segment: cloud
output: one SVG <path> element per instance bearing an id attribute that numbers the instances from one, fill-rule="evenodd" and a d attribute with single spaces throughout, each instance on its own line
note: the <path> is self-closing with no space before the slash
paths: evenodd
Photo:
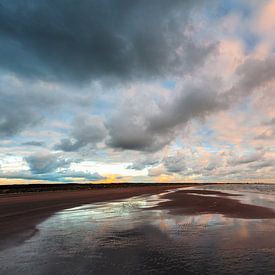
<path id="1" fill-rule="evenodd" d="M 275 37 L 273 32 L 275 25 L 275 4 L 273 0 L 268 0 L 270 1 L 264 1 L 264 3 L 263 8 L 262 6 L 258 15 L 255 19 L 254 28 L 257 31 L 258 35 L 262 36 L 265 40 L 272 42 L 270 43 L 274 42 Z"/>
<path id="2" fill-rule="evenodd" d="M 269 126 L 274 126 L 275 124 L 275 117 L 274 117 L 270 119 L 268 119 L 270 120 L 263 123 L 263 124 Z"/>
<path id="3" fill-rule="evenodd" d="M 266 130 L 260 134 L 255 137 L 255 140 L 273 140 L 275 135 L 275 133 L 273 129 L 268 129 Z"/>
<path id="4" fill-rule="evenodd" d="M 252 171 L 259 170 L 265 168 L 271 167 L 273 168 L 275 164 L 275 160 L 273 159 L 263 159 L 263 160 L 255 162 L 254 164 L 254 162 L 249 165 L 249 167 Z"/>
<path id="5" fill-rule="evenodd" d="M 61 176 L 59 177 L 66 178 L 83 178 L 89 181 L 95 181 L 104 180 L 107 178 L 97 173 L 93 173 L 78 171 L 72 171 L 68 172 L 68 171 L 59 175 Z"/>
<path id="6" fill-rule="evenodd" d="M 271 55 L 266 58 L 261 60 L 252 58 L 247 59 L 241 64 L 237 67 L 236 72 L 240 79 L 235 86 L 233 86 L 231 90 L 227 92 L 228 100 L 233 101 L 233 102 L 239 99 L 252 94 L 255 90 L 267 85 L 275 78 L 275 55 Z"/>
<path id="7" fill-rule="evenodd" d="M 23 142 L 22 145 L 25 146 L 35 146 L 40 147 L 44 146 L 44 142 L 36 141 L 29 141 L 27 142 Z"/>
<path id="8" fill-rule="evenodd" d="M 85 146 L 89 144 L 95 145 L 96 144 L 104 139 L 107 133 L 102 119 L 100 117 L 96 116 L 82 115 L 78 115 L 73 122 L 71 134 L 71 138 L 62 139 L 60 143 L 55 146 L 55 149 L 65 151 L 67 152 L 76 151 Z"/>
<path id="9" fill-rule="evenodd" d="M 60 122 L 66 124 L 65 120 L 66 116 L 81 116 L 80 114 L 85 112 L 89 113 L 92 102 L 96 97 L 96 85 L 91 85 L 82 89 L 74 90 L 71 86 L 47 82 L 39 80 L 35 81 L 0 72 L 0 137 L 7 139 L 13 136 L 21 134 L 24 131 L 29 129 L 33 130 L 36 127 L 47 125 L 52 120 L 60 121 L 59 114 L 63 121 Z"/>
<path id="10" fill-rule="evenodd" d="M 36 125 L 42 118 L 40 114 L 35 112 L 32 108 L 29 108 L 26 104 L 28 100 L 22 95 L 13 93 L 13 92 L 9 93 L 4 91 L 0 87 L 0 98 L 1 96 L 0 105 L 0 137 L 6 138 L 16 134 L 28 127 Z"/>
<path id="11" fill-rule="evenodd" d="M 71 161 L 67 159 L 63 158 L 57 154 L 55 154 L 48 152 L 39 152 L 25 158 L 25 159 L 29 166 L 32 173 L 35 174 L 44 174 L 56 171 L 58 168 L 62 168 L 67 167 L 70 165 Z"/>
<path id="12" fill-rule="evenodd" d="M 78 179 L 83 179 L 86 181 L 96 181 L 105 180 L 106 178 L 98 173 L 94 173 L 77 171 L 69 171 L 69 170 L 57 172 L 52 172 L 40 174 L 33 174 L 29 171 L 1 171 L 1 168 L 0 170 L 0 178 L 11 179 L 37 180 L 40 180 L 54 182 L 75 182 L 80 180 Z"/>
<path id="13" fill-rule="evenodd" d="M 225 111 L 239 102 L 244 98 L 251 95 L 258 89 L 266 85 L 275 78 L 275 57 L 273 56 L 263 60 L 257 60 L 250 57 L 237 67 L 235 74 L 238 79 L 232 87 L 223 91 L 218 80 L 206 80 L 198 84 L 188 82 L 184 85 L 179 93 L 172 97 L 170 101 L 160 105 L 159 104 L 157 112 L 153 108 L 150 112 L 141 108 L 139 114 L 136 110 L 122 109 L 121 113 L 115 118 L 111 120 L 108 126 L 110 137 L 108 145 L 112 147 L 131 150 L 146 151 L 154 152 L 159 150 L 172 141 L 177 136 L 178 130 L 182 129 L 189 121 L 203 119 L 210 115 L 221 111 Z"/>
<path id="14" fill-rule="evenodd" d="M 47 113 L 53 111 L 55 107 L 59 104 L 59 98 L 56 93 L 52 93 L 54 89 L 42 82 L 30 82 L 10 75 L 0 74 L 0 137 L 8 138 L 17 134 L 28 128 L 33 127 L 42 122 Z"/>
<path id="15" fill-rule="evenodd" d="M 103 180 L 104 176 L 89 172 L 70 171 L 74 169 L 84 171 L 88 161 L 108 172 L 108 164 L 118 164 L 124 168 L 119 171 L 127 180 L 156 180 L 145 176 L 147 171 L 150 177 L 164 176 L 170 179 L 196 179 L 200 180 L 257 178 L 257 172 L 263 177 L 272 177 L 274 135 L 274 102 L 275 56 L 272 50 L 275 41 L 272 33 L 274 6 L 273 2 L 246 1 L 240 5 L 232 5 L 223 13 L 223 5 L 216 1 L 146 0 L 135 1 L 123 0 L 84 0 L 79 3 L 73 0 L 52 1 L 48 0 L 24 1 L 1 1 L 0 8 L 0 135 L 2 173 L 11 178 L 35 179 L 55 181 L 82 180 Z M 208 8 L 215 9 L 219 16 L 209 15 Z M 14 161 L 19 172 L 10 171 Z M 76 159 L 80 159 L 78 166 L 71 165 Z M 254 27 L 258 17 L 263 21 L 257 22 L 259 28 Z M 38 150 L 49 147 L 52 152 Z"/>
<path id="16" fill-rule="evenodd" d="M 186 161 L 183 155 L 179 154 L 175 155 L 177 156 L 170 156 L 165 158 L 163 162 L 167 172 L 170 173 L 177 173 L 182 172 L 186 169 L 186 165 L 185 161 Z"/>
<path id="17" fill-rule="evenodd" d="M 151 132 L 147 127 L 147 121 L 140 116 L 141 121 L 135 119 L 135 116 L 131 116 L 131 114 L 122 114 L 117 117 L 112 119 L 107 126 L 107 128 L 109 131 L 109 138 L 107 141 L 107 145 L 113 148 L 117 148 L 125 150 L 147 151 L 152 152 L 157 151 L 170 142 L 172 138 L 172 134 L 168 133 L 164 135 L 157 135 L 153 132 Z"/>
<path id="18" fill-rule="evenodd" d="M 174 0 L 170 1 L 160 0 L 147 1 L 143 0 L 136 2 L 124 0 L 113 1 L 109 0 L 84 0 L 79 3 L 73 0 L 63 0 L 53 3 L 49 0 L 29 1 L 21 1 L 5 1 L 1 3 L 0 16 L 0 51 L 1 67 L 8 70 L 25 76 L 50 80 L 83 81 L 108 77 L 122 79 L 146 78 L 166 74 L 189 72 L 202 64 L 209 53 L 214 50 L 215 45 L 200 45 L 183 33 L 188 23 L 189 14 L 193 7 L 201 5 L 201 1 L 184 1 Z"/>
<path id="19" fill-rule="evenodd" d="M 264 153 L 265 152 L 256 152 L 254 153 L 238 157 L 237 158 L 233 157 L 233 159 L 229 160 L 229 164 L 233 165 L 233 166 L 242 164 L 246 164 L 250 163 L 257 162 L 263 159 Z"/>
<path id="20" fill-rule="evenodd" d="M 148 169 L 148 176 L 152 177 L 156 177 L 166 173 L 164 166 L 161 164 L 155 167 L 151 167 L 153 168 Z"/>
<path id="21" fill-rule="evenodd" d="M 188 83 L 175 95 L 168 101 L 158 104 L 156 100 L 153 105 L 145 100 L 141 100 L 141 104 L 132 109 L 127 107 L 121 108 L 120 112 L 109 121 L 106 126 L 109 132 L 109 138 L 106 143 L 113 148 L 142 151 L 154 152 L 161 149 L 175 138 L 177 131 L 182 129 L 187 123 L 193 119 L 203 119 L 208 115 L 226 108 L 227 104 L 222 97 L 218 95 L 215 85 L 211 86 L 206 83 L 196 85 Z"/>
<path id="22" fill-rule="evenodd" d="M 0 173 L 0 177 L 11 178 L 34 179 L 52 181 L 75 181 L 75 179 L 80 178 L 89 181 L 95 181 L 107 179 L 103 176 L 97 173 L 93 173 L 86 171 L 75 171 L 68 169 L 72 162 L 76 162 L 77 160 L 70 159 L 66 158 L 60 154 L 48 152 L 49 151 L 42 151 L 33 154 L 25 158 L 25 160 L 29 166 L 30 171 L 20 171 L 5 173 Z"/>
<path id="23" fill-rule="evenodd" d="M 128 169 L 137 170 L 142 170 L 149 167 L 149 168 L 159 163 L 159 158 L 158 158 L 151 156 L 144 159 L 140 160 L 138 160 L 134 161 L 130 166 L 129 164 L 126 168 Z"/>
<path id="24" fill-rule="evenodd" d="M 183 93 L 176 97 L 174 99 L 171 104 L 163 107 L 160 113 L 155 116 L 151 117 L 149 121 L 149 128 L 151 131 L 161 133 L 166 131 L 172 129 L 178 125 L 186 123 L 193 119 L 199 118 L 203 118 L 207 115 L 212 113 L 218 111 L 225 109 L 227 105 L 226 104 L 221 97 L 218 96 L 217 92 L 210 87 L 204 86 L 206 87 L 187 87 L 187 93 Z"/>

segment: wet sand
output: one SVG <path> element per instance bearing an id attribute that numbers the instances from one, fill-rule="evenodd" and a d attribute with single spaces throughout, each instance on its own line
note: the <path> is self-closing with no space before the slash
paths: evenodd
<path id="1" fill-rule="evenodd" d="M 173 188 L 173 184 L 169 186 L 159 186 L 116 188 L 104 189 L 68 191 L 38 192 L 18 194 L 9 194 L 0 196 L 0 218 L 1 222 L 0 231 L 0 249 L 15 245 L 16 245 L 33 236 L 37 232 L 36 225 L 42 222 L 56 212 L 64 209 L 92 203 L 109 201 L 127 198 L 134 196 L 156 194 L 164 191 Z M 174 187 L 179 187 L 178 185 Z"/>
<path id="2" fill-rule="evenodd" d="M 180 215 L 190 215 L 213 214 L 221 214 L 227 217 L 231 218 L 254 219 L 275 219 L 275 211 L 271 209 L 266 207 L 247 204 L 241 202 L 235 197 L 242 196 L 241 195 L 218 191 L 189 189 L 187 190 L 182 190 L 171 193 L 166 194 L 161 198 L 167 199 L 167 201 L 162 202 L 157 206 L 152 209 L 167 209 L 171 214 Z M 228 197 L 234 197 L 234 199 Z"/>
<path id="3" fill-rule="evenodd" d="M 275 266 L 275 241 L 274 236 L 275 186 L 218 185 L 196 186 L 190 188 L 166 187 L 157 186 L 149 188 L 126 188 L 106 190 L 81 191 L 52 192 L 14 196 L 19 213 L 21 202 L 22 210 L 30 211 L 32 203 L 38 214 L 50 212 L 47 207 L 60 208 L 59 202 L 66 209 L 54 213 L 36 224 L 25 237 L 25 241 L 19 244 L 0 249 L 0 274 L 10 275 L 21 274 L 86 274 L 211 274 L 215 273 L 224 274 L 274 274 Z M 31 224 L 25 218 L 33 215 L 22 215 L 21 223 Z M 21 226 L 17 218 L 14 226 Z M 30 208 L 26 210 L 26 199 Z M 11 240 L 12 235 L 8 234 L 8 239 Z M 70 208 L 76 204 L 80 206 Z"/>
<path id="4" fill-rule="evenodd" d="M 55 213 L 61 210 L 86 204 L 109 201 L 128 198 L 133 196 L 157 194 L 172 188 L 179 188 L 179 186 L 174 186 L 159 186 L 137 187 L 119 188 L 88 190 L 66 191 L 40 192 L 17 194 L 10 194 L 0 197 L 0 217 L 1 221 L 0 234 L 0 249 L 18 244 L 31 237 L 37 232 L 36 225 L 48 218 Z M 161 198 L 168 199 L 168 201 L 160 202 L 154 209 L 169 210 L 170 214 L 182 215 L 219 214 L 233 218 L 256 219 L 266 219 L 275 218 L 275 213 L 272 209 L 265 207 L 241 203 L 237 197 L 241 195 L 217 191 L 205 190 L 188 189 L 166 194 Z"/>

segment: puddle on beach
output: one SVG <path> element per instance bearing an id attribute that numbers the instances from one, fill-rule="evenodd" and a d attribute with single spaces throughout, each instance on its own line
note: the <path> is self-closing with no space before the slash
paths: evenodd
<path id="1" fill-rule="evenodd" d="M 227 218 L 219 214 L 188 215 L 174 215 L 164 209 L 151 209 L 164 199 L 164 193 L 158 195 L 140 196 L 111 202 L 91 204 L 60 211 L 37 226 L 38 233 L 17 247 L 11 247 L 0 252 L 0 274 L 161 274 L 170 273 L 211 274 L 215 272 L 222 274 L 239 274 L 250 273 L 275 274 L 275 219 L 251 219 Z M 267 207 L 275 209 L 275 186 L 265 185 L 224 185 L 199 187 L 193 189 L 215 190 L 243 196 L 229 197 L 244 203 Z"/>

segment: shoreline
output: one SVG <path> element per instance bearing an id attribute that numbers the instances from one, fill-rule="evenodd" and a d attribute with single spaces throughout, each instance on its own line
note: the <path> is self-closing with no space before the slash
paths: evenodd
<path id="1" fill-rule="evenodd" d="M 73 189 L 37 192 L 10 193 L 5 195 L 0 196 L 0 217 L 1 221 L 0 234 L 0 250 L 8 248 L 19 244 L 30 238 L 38 232 L 37 225 L 45 220 L 57 212 L 62 210 L 92 203 L 105 202 L 128 198 L 136 196 L 158 194 L 170 189 L 174 189 L 188 187 L 199 187 L 196 189 L 182 189 L 172 193 L 164 194 L 163 198 L 168 200 L 162 203 L 150 209 L 168 210 L 171 214 L 183 215 L 219 214 L 229 218 L 252 219 L 275 219 L 275 211 L 270 208 L 254 205 L 246 204 L 238 200 L 242 195 L 225 192 L 199 189 L 201 186 L 193 184 L 187 185 L 188 184 L 179 185 L 167 184 L 165 185 L 143 186 L 127 186 L 129 187 L 117 186 L 114 188 L 95 188 L 75 190 Z"/>
<path id="2" fill-rule="evenodd" d="M 169 189 L 173 188 L 188 187 L 193 185 L 174 185 L 170 185 L 129 187 L 104 188 L 75 190 L 64 190 L 36 192 L 12 193 L 0 196 L 0 217 L 1 221 L 0 234 L 0 250 L 19 244 L 33 236 L 37 231 L 36 226 L 57 212 L 69 208 L 80 206 L 85 204 L 109 201 L 128 198 L 135 196 L 144 195 L 157 194 Z"/>
<path id="3" fill-rule="evenodd" d="M 217 191 L 193 189 L 188 189 L 184 190 L 180 190 L 176 192 L 166 194 L 162 197 L 167 200 L 160 203 L 156 206 L 150 209 L 162 209 L 167 210 L 173 215 L 185 215 L 189 216 L 207 214 L 217 214 L 222 215 L 228 218 L 249 219 L 275 219 L 275 211 L 271 208 L 250 204 L 245 203 L 238 200 L 242 195 L 238 194 L 233 194 L 229 192 L 225 191 Z"/>

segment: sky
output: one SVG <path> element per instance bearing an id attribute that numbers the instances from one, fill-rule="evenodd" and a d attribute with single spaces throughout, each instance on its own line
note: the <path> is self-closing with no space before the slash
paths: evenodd
<path id="1" fill-rule="evenodd" d="M 1 0 L 0 5 L 0 184 L 68 182 L 98 183 L 125 182 L 275 182 L 275 0 L 200 0 L 196 1 L 180 0 L 81 0 Z"/>

